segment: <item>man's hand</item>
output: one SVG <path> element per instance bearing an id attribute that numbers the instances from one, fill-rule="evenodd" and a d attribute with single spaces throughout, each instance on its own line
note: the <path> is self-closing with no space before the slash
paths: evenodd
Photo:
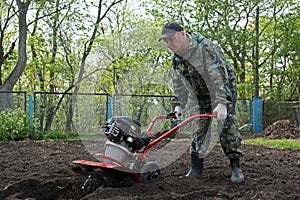
<path id="1" fill-rule="evenodd" d="M 174 112 L 170 112 L 172 113 L 167 114 L 167 117 L 168 119 L 176 117 L 175 115 L 176 111 Z"/>
<path id="2" fill-rule="evenodd" d="M 220 120 L 225 120 L 227 116 L 227 110 L 226 105 L 219 103 L 213 111 L 214 112 L 218 113 L 217 114 L 217 119 Z"/>

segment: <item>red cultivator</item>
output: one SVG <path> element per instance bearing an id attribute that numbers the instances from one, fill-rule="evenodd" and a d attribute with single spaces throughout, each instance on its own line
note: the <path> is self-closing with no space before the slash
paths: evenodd
<path id="1" fill-rule="evenodd" d="M 159 165 L 154 162 L 147 162 L 146 159 L 147 151 L 164 139 L 175 133 L 178 129 L 184 126 L 192 120 L 200 118 L 208 118 L 215 117 L 215 114 L 197 114 L 188 118 L 170 130 L 166 132 L 157 138 L 154 138 L 151 131 L 156 121 L 162 119 L 167 119 L 169 116 L 156 116 L 150 124 L 146 132 L 141 134 L 140 125 L 138 122 L 128 117 L 120 116 L 114 117 L 108 120 L 104 126 L 104 133 L 109 140 L 105 142 L 105 150 L 104 154 L 97 154 L 100 161 L 77 160 L 72 162 L 80 164 L 91 169 L 101 169 L 105 171 L 110 171 L 110 176 L 113 174 L 119 176 L 120 172 L 131 175 L 137 181 L 141 183 L 142 182 L 150 180 L 159 180 L 161 177 L 161 173 Z M 94 184 L 98 181 L 90 175 L 83 187 L 87 192 L 91 192 L 92 188 L 95 188 Z"/>

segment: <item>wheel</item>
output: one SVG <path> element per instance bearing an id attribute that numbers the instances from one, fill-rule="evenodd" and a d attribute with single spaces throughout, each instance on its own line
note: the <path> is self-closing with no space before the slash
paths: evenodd
<path id="1" fill-rule="evenodd" d="M 143 181 L 160 180 L 161 178 L 161 172 L 159 167 L 156 163 L 152 162 L 149 162 L 145 163 L 141 170 L 140 176 L 142 183 Z"/>
<path id="2" fill-rule="evenodd" d="M 88 194 L 93 192 L 94 191 L 98 188 L 102 186 L 103 183 L 102 183 L 93 176 L 91 174 L 90 176 L 89 174 L 88 179 L 86 179 L 82 186 L 82 188 L 84 191 L 84 192 Z"/>
<path id="3" fill-rule="evenodd" d="M 104 185 L 106 180 L 105 179 L 103 175 L 103 171 L 100 169 L 95 168 L 88 177 L 85 181 L 82 186 L 83 191 L 88 194 L 94 192 L 97 188 L 105 186 Z"/>

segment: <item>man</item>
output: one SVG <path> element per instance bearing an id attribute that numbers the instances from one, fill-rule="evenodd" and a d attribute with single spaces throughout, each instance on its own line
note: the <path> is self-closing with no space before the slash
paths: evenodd
<path id="1" fill-rule="evenodd" d="M 181 123 L 183 118 L 182 113 L 181 102 L 177 99 L 179 98 L 175 97 L 172 99 L 173 109 L 173 118 L 175 122 L 172 126 L 172 128 Z"/>
<path id="2" fill-rule="evenodd" d="M 175 73 L 173 78 L 174 90 L 175 95 L 181 99 L 183 109 L 186 106 L 189 98 L 189 104 L 193 104 L 193 111 L 202 114 L 216 112 L 218 121 L 224 126 L 222 126 L 219 138 L 222 148 L 225 154 L 229 159 L 232 172 L 231 181 L 239 183 L 244 181 L 244 176 L 240 167 L 240 158 L 243 153 L 241 147 L 241 137 L 238 131 L 237 120 L 235 112 L 235 107 L 237 95 L 236 86 L 236 78 L 232 67 L 226 59 L 220 47 L 198 33 L 188 34 L 178 23 L 170 22 L 164 25 L 159 41 L 163 40 L 167 46 L 173 53 L 173 61 L 172 65 Z M 190 170 L 185 177 L 201 177 L 203 169 L 203 152 L 201 152 L 201 148 L 210 125 L 211 119 L 200 119 L 197 131 L 193 133 L 192 144 L 190 148 L 191 162 Z"/>

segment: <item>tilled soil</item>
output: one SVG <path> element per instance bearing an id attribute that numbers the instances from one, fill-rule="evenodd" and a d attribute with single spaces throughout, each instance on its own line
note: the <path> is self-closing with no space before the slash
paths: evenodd
<path id="1" fill-rule="evenodd" d="M 254 137 L 258 138 L 277 139 L 300 139 L 300 127 L 288 120 L 280 120 L 273 123 L 273 124 L 267 127 L 260 133 L 254 135 Z"/>
<path id="2" fill-rule="evenodd" d="M 86 146 L 80 141 L 60 141 L 58 142 L 22 142 L 0 143 L 0 152 L 1 156 L 0 161 L 0 199 L 111 199 L 123 200 L 130 199 L 216 199 L 300 199 L 300 150 L 285 149 L 285 150 L 260 146 L 248 145 L 243 145 L 245 155 L 241 160 L 241 166 L 245 176 L 245 182 L 241 184 L 232 183 L 230 180 L 231 173 L 228 160 L 224 155 L 219 145 L 215 146 L 205 159 L 203 178 L 185 178 L 184 176 L 188 169 L 190 161 L 188 151 L 184 152 L 176 161 L 161 169 L 162 173 L 162 179 L 158 181 L 151 181 L 143 183 L 138 183 L 133 181 L 115 186 L 111 185 L 98 187 L 94 192 L 87 194 L 82 190 L 82 186 L 88 174 L 77 170 L 72 161 L 80 159 L 91 160 L 96 160 L 86 149 Z M 178 148 L 180 141 L 172 140 L 162 153 L 161 157 Z"/>

